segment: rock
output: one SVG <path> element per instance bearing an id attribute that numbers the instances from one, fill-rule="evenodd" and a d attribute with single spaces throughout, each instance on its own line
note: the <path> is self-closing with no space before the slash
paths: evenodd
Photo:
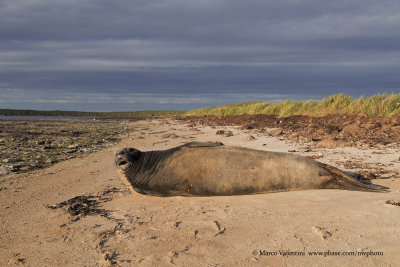
<path id="1" fill-rule="evenodd" d="M 14 163 L 18 161 L 19 160 L 17 160 L 13 158 L 6 158 L 8 159 L 4 159 L 3 162 L 4 163 Z"/>
<path id="2" fill-rule="evenodd" d="M 21 171 L 28 171 L 33 167 L 31 166 L 27 165 L 22 167 L 18 170 Z"/>
<path id="3" fill-rule="evenodd" d="M 280 128 L 278 128 L 274 130 L 269 131 L 271 132 L 269 133 L 273 136 L 278 136 L 282 134 L 283 132 L 284 131 Z"/>
<path id="4" fill-rule="evenodd" d="M 16 172 L 14 171 L 18 171 L 21 167 L 25 166 L 21 164 L 13 164 L 15 165 L 11 165 L 11 171 Z"/>
<path id="5" fill-rule="evenodd" d="M 216 135 L 222 135 L 226 137 L 228 137 L 233 136 L 233 135 L 232 131 L 218 130 L 216 133 Z"/>
<path id="6" fill-rule="evenodd" d="M 361 177 L 359 178 L 370 180 L 376 179 L 376 175 L 373 173 L 369 171 L 362 171 L 359 173 Z"/>
<path id="7" fill-rule="evenodd" d="M 241 128 L 239 129 L 244 130 L 250 130 L 254 129 L 254 126 L 250 124 L 248 124 L 241 126 Z"/>
<path id="8" fill-rule="evenodd" d="M 364 128 L 361 128 L 355 125 L 349 125 L 344 127 L 340 134 L 343 136 L 350 136 L 354 138 L 354 137 L 358 137 L 362 138 L 367 134 L 368 130 Z"/>
<path id="9" fill-rule="evenodd" d="M 25 259 L 21 258 L 17 258 L 15 259 L 10 259 L 8 263 L 9 265 L 13 265 L 24 266 L 25 264 Z"/>
<path id="10" fill-rule="evenodd" d="M 53 143 L 53 141 L 49 139 L 50 140 L 46 140 L 45 143 L 45 145 L 49 145 Z"/>
<path id="11" fill-rule="evenodd" d="M 393 200 L 388 200 L 384 203 L 398 206 L 400 206 L 400 202 L 398 199 L 397 201 L 392 199 Z"/>
<path id="12" fill-rule="evenodd" d="M 3 165 L 1 166 L 0 167 L 0 176 L 6 175 L 10 173 L 10 170 L 8 166 Z"/>
<path id="13" fill-rule="evenodd" d="M 304 136 L 299 136 L 298 138 L 298 142 L 301 144 L 308 143 L 312 140 L 308 137 Z"/>
<path id="14" fill-rule="evenodd" d="M 225 131 L 224 136 L 227 137 L 233 136 L 233 135 L 232 131 Z"/>
<path id="15" fill-rule="evenodd" d="M 394 175 L 395 177 L 395 174 L 390 172 L 386 173 L 384 173 L 380 175 L 379 174 L 379 178 L 384 179 L 388 179 L 393 177 Z"/>
<path id="16" fill-rule="evenodd" d="M 165 138 L 170 138 L 174 139 L 180 137 L 178 136 L 174 133 L 168 133 L 163 135 L 160 137 Z"/>
<path id="17" fill-rule="evenodd" d="M 83 149 L 83 152 L 88 153 L 96 152 L 100 150 L 101 149 L 95 148 L 87 148 Z"/>
<path id="18" fill-rule="evenodd" d="M 38 145 L 44 145 L 45 144 L 45 140 L 37 140 L 36 143 Z"/>
<path id="19" fill-rule="evenodd" d="M 257 139 L 255 137 L 251 135 L 247 135 L 244 139 L 246 141 L 252 141 Z"/>
<path id="20" fill-rule="evenodd" d="M 361 126 L 366 129 L 371 130 L 378 127 L 377 126 L 375 123 L 366 123 Z"/>
<path id="21" fill-rule="evenodd" d="M 316 144 L 316 148 L 334 148 L 341 147 L 350 146 L 350 143 L 348 142 L 343 141 L 339 140 L 335 140 L 334 138 L 329 138 L 321 141 Z"/>
<path id="22" fill-rule="evenodd" d="M 297 152 L 297 150 L 293 149 L 289 149 L 288 152 Z"/>

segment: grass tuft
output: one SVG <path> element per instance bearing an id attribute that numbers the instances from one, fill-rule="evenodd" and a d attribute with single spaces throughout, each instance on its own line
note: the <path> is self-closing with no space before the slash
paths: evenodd
<path id="1" fill-rule="evenodd" d="M 250 114 L 263 114 L 276 115 L 282 117 L 294 115 L 299 115 L 320 116 L 330 114 L 364 114 L 370 116 L 390 116 L 400 114 L 400 93 L 395 94 L 379 94 L 368 97 L 361 97 L 356 99 L 344 94 L 338 94 L 330 96 L 319 101 L 299 101 L 285 100 L 279 103 L 272 103 L 260 101 L 256 101 L 244 103 L 231 104 L 214 107 L 191 110 L 187 111 L 184 115 L 213 115 L 220 116 Z"/>

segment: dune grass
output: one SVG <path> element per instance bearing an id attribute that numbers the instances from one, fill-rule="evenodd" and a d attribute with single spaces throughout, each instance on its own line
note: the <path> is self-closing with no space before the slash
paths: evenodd
<path id="1" fill-rule="evenodd" d="M 370 116 L 390 116 L 400 114 L 400 93 L 395 94 L 379 94 L 368 97 L 361 97 L 356 99 L 344 94 L 339 94 L 330 96 L 319 101 L 298 101 L 286 100 L 279 103 L 272 103 L 260 101 L 232 104 L 214 107 L 198 109 L 187 111 L 184 115 L 210 115 L 223 116 L 230 115 L 253 114 L 263 114 L 276 115 L 282 117 L 294 115 L 299 115 L 320 116 L 330 114 L 364 114 Z"/>

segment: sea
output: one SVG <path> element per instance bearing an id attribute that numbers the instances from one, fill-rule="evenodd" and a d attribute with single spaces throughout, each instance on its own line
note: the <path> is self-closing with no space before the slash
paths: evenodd
<path id="1" fill-rule="evenodd" d="M 0 115 L 0 120 L 28 120 L 32 121 L 41 120 L 90 120 L 103 119 L 101 118 L 90 117 L 78 116 L 8 116 Z"/>

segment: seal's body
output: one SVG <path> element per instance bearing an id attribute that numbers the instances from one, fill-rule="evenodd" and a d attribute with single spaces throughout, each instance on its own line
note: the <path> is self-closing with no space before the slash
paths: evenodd
<path id="1" fill-rule="evenodd" d="M 342 189 L 362 191 L 385 191 L 384 187 L 371 184 L 366 184 L 344 173 L 336 168 L 302 156 L 286 153 L 262 151 L 240 147 L 225 146 L 220 143 L 203 143 L 193 142 L 181 146 L 162 151 L 156 151 L 142 152 L 133 148 L 126 148 L 116 153 L 116 163 L 122 177 L 128 181 L 135 191 L 144 194 L 163 196 L 200 196 L 237 195 L 284 191 L 318 189 Z"/>

